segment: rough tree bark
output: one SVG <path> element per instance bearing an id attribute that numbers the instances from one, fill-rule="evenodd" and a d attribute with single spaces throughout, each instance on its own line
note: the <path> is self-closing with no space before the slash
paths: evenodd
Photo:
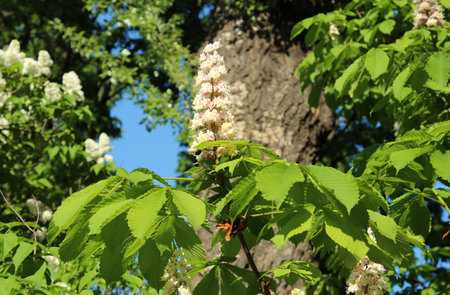
<path id="1" fill-rule="evenodd" d="M 302 50 L 300 42 L 290 42 L 289 37 L 290 30 L 294 24 L 300 20 L 324 9 L 323 6 L 314 6 L 315 1 L 295 1 L 278 1 L 277 5 L 267 13 L 267 19 L 270 25 L 264 28 L 247 23 L 239 12 L 233 11 L 233 8 L 219 2 L 216 6 L 213 15 L 214 23 L 211 29 L 210 41 L 221 39 L 223 46 L 220 52 L 224 57 L 229 72 L 228 77 L 234 101 L 234 113 L 241 138 L 260 143 L 278 153 L 284 160 L 307 164 L 317 160 L 318 152 L 329 134 L 334 130 L 334 116 L 330 109 L 322 102 L 316 112 L 312 112 L 307 103 L 308 93 L 301 95 L 299 78 L 294 77 L 294 70 L 305 56 L 305 52 Z M 292 244 L 286 244 L 277 252 L 273 244 L 266 242 L 252 249 L 257 267 L 261 270 L 268 270 L 285 262 L 295 260 L 313 261 L 314 258 L 309 243 L 303 243 L 296 247 Z M 204 230 L 200 233 L 205 249 L 210 249 L 211 235 Z M 220 250 L 217 246 L 207 252 L 207 260 L 218 256 Z M 287 294 L 290 290 L 289 286 L 280 284 L 276 294 Z M 241 253 L 236 265 L 248 267 L 245 255 Z M 299 281 L 298 286 L 303 284 Z"/>

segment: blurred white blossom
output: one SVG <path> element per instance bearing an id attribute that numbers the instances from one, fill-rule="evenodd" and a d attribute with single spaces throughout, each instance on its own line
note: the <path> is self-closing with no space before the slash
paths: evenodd
<path id="1" fill-rule="evenodd" d="M 44 255 L 46 256 L 42 256 L 42 257 L 48 264 L 53 266 L 53 269 L 56 273 L 60 268 L 60 262 L 58 258 L 52 255 Z"/>
<path id="2" fill-rule="evenodd" d="M 94 160 L 98 163 L 101 164 L 105 162 L 110 162 L 114 159 L 112 155 L 103 155 L 107 152 L 112 150 L 112 147 L 110 145 L 110 140 L 107 134 L 105 133 L 101 133 L 99 137 L 99 141 L 98 144 L 95 140 L 91 139 L 86 139 L 85 142 L 85 150 L 89 155 L 88 159 L 89 161 Z"/>
<path id="3" fill-rule="evenodd" d="M 53 217 L 53 211 L 49 209 L 45 209 L 40 215 L 40 218 L 41 222 L 45 223 L 50 222 Z"/>
<path id="4" fill-rule="evenodd" d="M 62 82 L 65 87 L 64 90 L 65 93 L 76 96 L 78 101 L 81 101 L 84 97 L 84 93 L 82 90 L 81 82 L 78 76 L 74 71 L 70 71 L 70 72 L 64 74 L 62 78 Z"/>
<path id="5" fill-rule="evenodd" d="M 55 102 L 60 100 L 61 98 L 61 93 L 60 88 L 57 83 L 46 81 L 44 84 L 45 90 L 44 88 L 45 95 L 48 101 L 51 102 Z"/>

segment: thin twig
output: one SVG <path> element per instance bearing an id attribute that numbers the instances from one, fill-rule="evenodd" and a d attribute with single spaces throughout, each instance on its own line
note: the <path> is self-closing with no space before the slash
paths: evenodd
<path id="1" fill-rule="evenodd" d="M 270 295 L 270 291 L 268 286 L 263 279 L 260 274 L 255 263 L 246 243 L 243 235 L 242 232 L 238 232 L 237 234 L 241 243 L 243 250 L 246 255 L 251 268 L 257 279 L 260 285 L 260 288 L 264 295 Z"/>
<path id="2" fill-rule="evenodd" d="M 40 212 L 39 209 L 38 202 L 35 196 L 32 193 L 32 197 L 34 201 L 37 213 L 36 222 L 35 220 L 35 225 L 33 233 L 33 239 L 35 243 L 37 242 L 37 238 L 36 229 L 38 224 Z M 36 251 L 37 249 L 35 246 L 34 251 L 34 255 L 36 255 Z"/>
<path id="3" fill-rule="evenodd" d="M 30 231 L 34 233 L 35 232 L 24 220 L 21 216 L 12 206 L 8 201 L 6 197 L 4 195 L 1 189 L 0 188 L 0 193 L 2 196 L 4 200 L 7 205 L 17 216 L 22 222 Z"/>

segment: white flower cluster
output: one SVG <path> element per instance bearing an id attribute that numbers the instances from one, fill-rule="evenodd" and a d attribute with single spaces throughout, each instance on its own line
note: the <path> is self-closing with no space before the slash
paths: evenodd
<path id="1" fill-rule="evenodd" d="M 65 87 L 64 91 L 67 95 L 68 94 L 76 96 L 78 101 L 81 101 L 84 97 L 84 93 L 82 90 L 81 82 L 77 74 L 73 71 L 70 72 L 66 73 L 65 73 L 62 78 L 62 82 Z"/>
<path id="2" fill-rule="evenodd" d="M 26 205 L 28 209 L 32 215 L 37 215 L 39 212 L 39 220 L 44 224 L 48 223 L 52 220 L 53 216 L 53 211 L 46 206 L 43 202 L 31 198 L 26 200 Z M 37 229 L 35 234 L 38 241 L 41 242 L 45 239 L 47 232 L 47 228 L 41 225 L 40 229 Z"/>
<path id="3" fill-rule="evenodd" d="M 187 273 L 187 271 L 190 266 L 187 261 L 184 257 L 185 253 L 183 252 L 182 248 L 178 248 L 180 249 L 175 250 L 168 262 L 162 279 L 166 282 L 161 295 L 171 295 L 177 293 L 183 295 L 192 295 L 189 287 L 190 278 Z"/>
<path id="4" fill-rule="evenodd" d="M 439 25 L 441 26 L 445 26 L 445 18 L 443 13 L 443 9 L 437 2 L 437 0 L 414 0 L 413 3 L 417 5 L 414 14 L 414 28 L 421 28 L 425 26 L 430 27 L 434 27 Z"/>
<path id="5" fill-rule="evenodd" d="M 26 204 L 31 214 L 36 215 L 37 215 L 39 210 L 39 218 L 41 222 L 46 223 L 51 221 L 53 217 L 53 211 L 50 209 L 43 209 L 48 206 L 45 205 L 45 204 L 38 200 L 33 199 L 29 198 L 31 199 L 27 199 Z"/>
<path id="6" fill-rule="evenodd" d="M 196 135 L 189 152 L 194 155 L 197 151 L 195 147 L 200 144 L 207 141 L 224 140 L 234 140 L 237 136 L 237 132 L 234 122 L 234 117 L 231 112 L 232 102 L 229 92 L 229 87 L 226 78 L 227 71 L 225 66 L 223 57 L 219 55 L 217 51 L 221 46 L 220 41 L 206 45 L 199 57 L 200 64 L 199 71 L 196 80 L 196 85 L 200 89 L 194 100 L 192 107 L 195 112 L 190 127 L 196 134 Z M 197 157 L 198 162 L 210 158 L 216 158 L 225 153 L 223 146 L 215 149 L 209 148 L 202 151 Z"/>
<path id="7" fill-rule="evenodd" d="M 109 162 L 113 161 L 113 156 L 108 154 L 109 155 L 103 155 L 107 152 L 112 150 L 112 148 L 110 144 L 110 139 L 106 133 L 101 133 L 99 137 L 99 141 L 98 143 L 94 140 L 89 138 L 85 140 L 85 151 L 89 154 L 88 159 L 88 161 L 94 160 L 98 163 L 101 164 L 105 162 Z"/>
<path id="8" fill-rule="evenodd" d="M 360 261 L 353 269 L 347 282 L 348 285 L 347 290 L 347 294 L 353 293 L 357 295 L 381 295 L 386 293 L 388 288 L 388 283 L 385 281 L 384 276 L 386 270 L 384 266 L 373 262 L 366 256 L 363 261 Z M 371 228 L 369 226 L 368 230 L 369 237 L 376 243 L 375 237 Z"/>
<path id="9" fill-rule="evenodd" d="M 16 40 L 12 40 L 8 46 L 4 50 L 0 49 L 0 68 L 7 68 L 14 64 L 18 63 L 22 64 L 22 75 L 31 75 L 36 78 L 43 76 L 47 77 L 50 75 L 53 62 L 48 52 L 44 50 L 39 51 L 38 58 L 37 60 L 27 57 L 24 53 L 20 51 L 20 43 Z M 64 93 L 72 95 L 76 97 L 78 101 L 84 100 L 84 94 L 82 90 L 81 82 L 78 76 L 75 72 L 71 71 L 71 72 L 64 74 L 62 78 L 63 89 Z M 59 85 L 53 82 L 45 81 L 44 86 L 45 100 L 48 102 L 55 102 L 61 100 L 61 90 Z M 0 91 L 0 107 L 4 106 L 4 102 L 12 95 L 9 93 L 5 93 Z M 0 89 L 6 85 L 6 81 L 0 71 Z M 34 84 L 30 84 L 31 92 L 34 88 Z"/>
<path id="10" fill-rule="evenodd" d="M 44 50 L 41 50 L 38 55 L 38 60 L 26 57 L 24 53 L 20 51 L 20 43 L 16 40 L 12 40 L 6 50 L 0 50 L 0 66 L 4 67 L 8 67 L 16 63 L 19 63 L 23 65 L 22 69 L 22 73 L 28 75 L 33 75 L 34 77 L 47 76 L 50 74 L 50 68 L 53 63 L 48 52 Z"/>

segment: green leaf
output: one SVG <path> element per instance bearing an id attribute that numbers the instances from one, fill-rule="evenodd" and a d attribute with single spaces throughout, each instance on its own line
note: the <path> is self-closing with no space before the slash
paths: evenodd
<path id="1" fill-rule="evenodd" d="M 431 56 L 426 65 L 425 68 L 432 80 L 442 87 L 446 86 L 449 80 L 450 70 L 450 57 L 449 53 L 443 52 L 437 52 Z"/>
<path id="2" fill-rule="evenodd" d="M 217 275 L 216 266 L 209 271 L 207 275 L 203 277 L 199 284 L 198 284 L 194 290 L 193 294 L 196 295 L 214 295 L 219 293 L 219 279 Z"/>
<path id="3" fill-rule="evenodd" d="M 106 246 L 100 258 L 100 275 L 105 279 L 107 284 L 118 281 L 120 281 L 123 274 L 125 266 L 123 263 L 123 249 L 126 241 L 131 235 L 131 234 L 126 221 L 126 214 L 122 214 L 110 222 L 102 229 L 101 234 L 102 240 L 105 242 Z"/>
<path id="4" fill-rule="evenodd" d="M 114 176 L 90 186 L 74 194 L 65 200 L 55 213 L 51 222 L 47 238 L 50 244 L 56 236 L 70 225 L 75 222 L 77 216 L 86 205 L 96 197 L 105 189 L 111 185 L 115 184 L 110 193 L 114 191 L 122 181 L 124 179 L 117 176 Z"/>
<path id="5" fill-rule="evenodd" d="M 382 50 L 377 48 L 373 48 L 367 52 L 365 59 L 365 65 L 367 70 L 371 76 L 374 80 L 387 71 L 388 66 L 389 62 L 389 58 L 387 54 Z"/>
<path id="6" fill-rule="evenodd" d="M 46 284 L 46 280 L 44 276 L 45 270 L 46 272 L 47 267 L 46 263 L 42 263 L 42 264 L 40 267 L 34 274 L 24 278 L 25 281 L 28 281 L 33 283 L 38 286 L 45 286 Z"/>
<path id="7" fill-rule="evenodd" d="M 203 201 L 197 197 L 187 192 L 176 189 L 172 189 L 171 192 L 173 199 L 174 204 L 176 205 L 181 214 L 183 214 L 189 221 L 193 225 L 195 229 L 202 225 L 203 221 L 205 220 L 206 212 L 206 207 Z"/>
<path id="8" fill-rule="evenodd" d="M 270 240 L 277 246 L 277 250 L 279 250 L 281 246 L 285 244 L 290 238 L 308 231 L 311 226 L 313 219 L 313 212 L 315 207 L 309 204 L 303 208 L 299 208 L 296 212 L 290 214 L 282 220 L 278 222 L 279 230 L 277 234 Z M 295 214 L 296 218 L 292 218 L 292 217 Z"/>
<path id="9" fill-rule="evenodd" d="M 395 20 L 389 19 L 384 21 L 379 24 L 379 29 L 382 33 L 386 34 L 390 34 L 394 28 L 396 23 Z"/>
<path id="10" fill-rule="evenodd" d="M 256 186 L 261 192 L 263 197 L 268 200 L 274 200 L 279 207 L 283 202 L 293 184 L 299 182 L 303 182 L 305 179 L 303 174 L 300 170 L 296 164 L 292 163 L 288 165 L 281 163 L 276 163 L 256 172 Z"/>
<path id="11" fill-rule="evenodd" d="M 413 90 L 409 87 L 404 87 L 404 86 L 409 78 L 411 71 L 410 66 L 408 66 L 394 79 L 393 84 L 393 92 L 394 96 L 399 102 L 403 101 L 412 91 Z"/>
<path id="12" fill-rule="evenodd" d="M 290 37 L 291 41 L 293 39 L 301 33 L 304 29 L 308 29 L 313 23 L 315 19 L 314 17 L 310 17 L 299 22 L 293 27 L 291 31 Z"/>
<path id="13" fill-rule="evenodd" d="M 85 287 L 89 289 L 92 287 L 94 278 L 96 277 L 98 273 L 97 269 L 93 269 L 88 272 L 83 274 L 83 275 L 80 279 L 78 288 L 79 290 L 83 290 L 84 288 Z"/>
<path id="14" fill-rule="evenodd" d="M 245 208 L 258 192 L 256 188 L 255 174 L 253 173 L 240 180 L 237 184 L 216 206 L 214 213 L 214 215 L 219 215 L 223 209 L 225 205 L 231 201 L 233 201 L 230 207 L 230 217 L 234 220 Z"/>
<path id="15" fill-rule="evenodd" d="M 359 192 L 357 184 L 355 180 L 351 175 L 343 173 L 333 168 L 321 166 L 308 165 L 304 167 L 310 172 L 312 177 L 316 180 L 319 185 L 324 187 L 332 191 L 339 202 L 345 206 L 348 212 L 358 203 L 359 199 Z"/>
<path id="16" fill-rule="evenodd" d="M 89 222 L 89 226 L 90 230 L 89 234 L 98 234 L 105 224 L 124 212 L 133 205 L 134 200 L 127 199 L 125 200 L 121 199 L 117 200 L 116 198 L 111 204 L 106 204 L 102 207 L 90 218 Z"/>
<path id="17" fill-rule="evenodd" d="M 356 225 L 351 223 L 347 220 L 328 210 L 324 210 L 326 214 L 325 215 L 325 231 L 328 236 L 337 244 L 342 247 L 355 256 L 356 260 L 361 260 L 368 252 L 369 248 L 366 244 L 366 239 L 364 235 L 360 231 L 361 229 Z"/>
<path id="18" fill-rule="evenodd" d="M 9 276 L 6 278 L 0 278 L 0 294 L 13 294 L 11 291 L 16 289 L 19 286 L 19 282 L 17 282 L 14 276 Z"/>
<path id="19" fill-rule="evenodd" d="M 149 230 L 153 227 L 157 216 L 163 205 L 166 200 L 166 190 L 163 188 L 157 188 L 148 192 L 140 199 L 136 201 L 133 207 L 129 210 L 127 215 L 128 225 L 130 227 L 131 231 L 135 237 L 142 240 L 146 235 Z"/>
<path id="20" fill-rule="evenodd" d="M 354 80 L 354 77 L 357 71 L 360 70 L 361 60 L 361 58 L 358 58 L 348 67 L 336 81 L 334 86 L 336 90 L 339 94 L 343 94 L 342 93 L 347 86 L 349 82 Z"/>
<path id="21" fill-rule="evenodd" d="M 16 272 L 21 264 L 26 258 L 32 252 L 36 245 L 34 244 L 29 243 L 25 242 L 21 242 L 14 255 L 12 259 L 15 267 Z"/>
<path id="22" fill-rule="evenodd" d="M 386 237 L 394 241 L 395 241 L 397 232 L 397 226 L 395 222 L 391 217 L 382 215 L 380 213 L 369 210 L 368 213 L 369 213 L 369 217 L 375 224 L 379 232 Z"/>
<path id="23" fill-rule="evenodd" d="M 17 246 L 18 242 L 18 238 L 13 232 L 9 232 L 5 234 L 0 234 L 0 260 L 3 260 L 13 248 Z"/>
<path id="24" fill-rule="evenodd" d="M 299 278 L 305 281 L 309 284 L 314 284 L 321 279 L 321 274 L 320 270 L 315 267 L 313 263 L 302 261 L 292 261 L 290 262 L 284 263 L 277 267 L 269 271 L 264 274 L 273 273 L 275 278 L 282 279 L 287 279 L 293 275 L 294 279 L 291 278 L 292 281 L 297 281 Z"/>
<path id="25" fill-rule="evenodd" d="M 403 228 L 408 228 L 416 235 L 421 235 L 425 237 L 428 235 L 430 229 L 431 223 L 431 217 L 430 212 L 422 196 L 410 194 L 406 194 L 394 200 L 391 204 L 391 215 L 397 223 L 397 224 Z"/>
<path id="26" fill-rule="evenodd" d="M 308 100 L 308 104 L 313 108 L 317 108 L 319 103 L 320 97 L 324 89 L 325 79 L 322 79 L 317 82 L 314 85 L 311 90 Z"/>
<path id="27" fill-rule="evenodd" d="M 175 238 L 177 246 L 184 249 L 186 255 L 186 259 L 205 260 L 205 254 L 203 250 L 202 244 L 199 238 L 192 228 L 182 219 L 176 219 L 175 222 L 176 234 Z"/>
<path id="28" fill-rule="evenodd" d="M 244 285 L 239 281 L 235 278 L 231 272 L 225 268 L 221 268 L 220 271 L 222 284 L 221 285 L 221 294 L 224 295 L 245 295 L 246 293 L 246 289 Z"/>
<path id="29" fill-rule="evenodd" d="M 173 243 L 174 237 L 175 239 L 176 232 L 174 223 L 175 217 L 171 216 L 167 216 L 161 221 L 157 230 L 156 229 L 155 242 L 162 255 L 164 251 L 169 250 L 170 250 Z"/>
<path id="30" fill-rule="evenodd" d="M 139 268 L 144 276 L 148 281 L 150 286 L 158 290 L 164 286 L 164 282 L 161 280 L 170 255 L 167 251 L 162 256 L 155 243 L 152 239 L 148 239 L 143 247 L 140 249 L 138 258 Z"/>
<path id="31" fill-rule="evenodd" d="M 139 288 L 144 284 L 144 280 L 135 275 L 127 274 L 125 274 L 121 277 L 125 280 L 131 284 Z"/>
<path id="32" fill-rule="evenodd" d="M 437 150 L 431 155 L 430 160 L 433 167 L 435 169 L 438 176 L 447 181 L 450 182 L 450 151 L 448 150 L 443 153 L 441 151 Z"/>
<path id="33" fill-rule="evenodd" d="M 398 171 L 405 167 L 407 165 L 416 158 L 426 153 L 430 152 L 433 148 L 431 147 L 424 147 L 420 148 L 415 148 L 397 151 L 394 152 L 390 154 L 390 160 L 392 164 L 396 169 Z"/>

